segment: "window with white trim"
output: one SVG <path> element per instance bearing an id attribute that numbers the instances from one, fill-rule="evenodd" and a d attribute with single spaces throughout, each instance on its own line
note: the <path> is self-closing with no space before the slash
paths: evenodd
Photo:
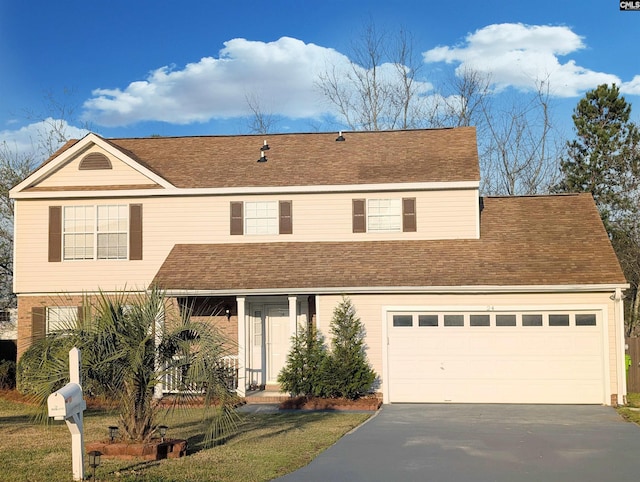
<path id="1" fill-rule="evenodd" d="M 398 232 L 402 230 L 402 201 L 399 197 L 395 199 L 369 199 L 367 203 L 367 230 L 370 232 Z"/>
<path id="2" fill-rule="evenodd" d="M 244 202 L 245 233 L 248 235 L 259 235 L 278 234 L 279 230 L 279 220 L 278 205 L 277 201 L 263 201 L 259 202 Z"/>
<path id="3" fill-rule="evenodd" d="M 48 307 L 46 315 L 46 333 L 48 334 L 57 331 L 65 330 L 73 327 L 78 317 L 78 306 L 72 307 Z"/>
<path id="4" fill-rule="evenodd" d="M 129 224 L 129 205 L 99 205 L 97 206 L 65 206 L 63 210 L 63 260 L 110 259 L 127 259 L 128 254 Z"/>

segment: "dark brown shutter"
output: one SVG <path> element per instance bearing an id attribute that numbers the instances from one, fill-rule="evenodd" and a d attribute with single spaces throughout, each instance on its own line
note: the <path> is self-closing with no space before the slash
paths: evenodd
<path id="1" fill-rule="evenodd" d="M 279 201 L 279 234 L 292 234 L 292 201 Z"/>
<path id="2" fill-rule="evenodd" d="M 48 243 L 48 262 L 60 262 L 62 258 L 62 206 L 49 206 L 49 220 Z"/>
<path id="3" fill-rule="evenodd" d="M 46 334 L 46 307 L 39 306 L 35 307 L 32 307 L 31 313 L 32 319 L 32 341 L 44 338 Z"/>
<path id="4" fill-rule="evenodd" d="M 129 260 L 143 260 L 143 229 L 142 208 L 142 204 L 131 204 L 129 207 L 129 252 Z"/>
<path id="5" fill-rule="evenodd" d="M 353 233 L 362 233 L 366 232 L 366 218 L 365 214 L 366 200 L 364 199 L 352 199 L 353 221 Z"/>
<path id="6" fill-rule="evenodd" d="M 230 235 L 243 235 L 243 202 L 230 202 Z"/>
<path id="7" fill-rule="evenodd" d="M 403 220 L 403 232 L 416 232 L 417 228 L 416 217 L 416 198 L 402 198 Z"/>

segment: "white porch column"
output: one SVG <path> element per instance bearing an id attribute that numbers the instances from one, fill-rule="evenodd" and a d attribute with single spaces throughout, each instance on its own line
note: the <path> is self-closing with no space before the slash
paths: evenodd
<path id="1" fill-rule="evenodd" d="M 293 337 L 297 332 L 297 296 L 293 295 L 288 297 L 289 307 L 290 332 Z"/>
<path id="2" fill-rule="evenodd" d="M 246 382 L 247 378 L 246 373 L 248 349 L 247 348 L 247 332 L 245 310 L 245 297 L 236 297 L 237 307 L 238 339 L 238 387 L 236 391 L 239 396 L 244 397 L 246 394 Z"/>
<path id="3" fill-rule="evenodd" d="M 162 341 L 165 322 L 165 308 L 162 302 L 161 305 L 157 307 L 157 310 L 154 327 L 154 341 L 156 353 L 155 368 L 157 373 L 162 373 L 165 369 L 159 359 L 158 348 Z M 164 376 L 155 384 L 153 398 L 160 399 L 163 397 L 164 391 Z"/>

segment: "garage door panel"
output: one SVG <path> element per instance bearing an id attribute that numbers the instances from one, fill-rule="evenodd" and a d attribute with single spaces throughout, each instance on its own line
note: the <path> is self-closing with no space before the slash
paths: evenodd
<path id="1" fill-rule="evenodd" d="M 391 402 L 516 403 L 602 403 L 604 398 L 604 377 L 601 330 L 597 327 L 516 326 L 506 327 L 487 326 L 483 327 L 423 327 L 415 326 L 398 329 L 389 324 L 388 333 L 388 361 L 389 397 Z"/>

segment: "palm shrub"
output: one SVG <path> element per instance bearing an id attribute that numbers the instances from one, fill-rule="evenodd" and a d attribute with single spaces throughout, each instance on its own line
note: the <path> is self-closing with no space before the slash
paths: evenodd
<path id="1" fill-rule="evenodd" d="M 370 392 L 377 376 L 367 359 L 364 340 L 365 334 L 364 327 L 349 297 L 343 297 L 342 300 L 334 310 L 329 332 L 332 334 L 330 354 L 326 361 L 323 371 L 326 395 L 332 397 L 343 397 L 349 399 L 357 399 Z"/>
<path id="2" fill-rule="evenodd" d="M 311 324 L 307 326 L 299 325 L 297 334 L 292 337 L 292 346 L 287 356 L 286 364 L 277 377 L 283 391 L 290 392 L 294 396 L 324 396 L 324 375 L 323 368 L 326 364 L 327 352 L 323 338 L 314 325 Z"/>
<path id="3" fill-rule="evenodd" d="M 155 289 L 146 293 L 136 294 L 121 293 L 113 295 L 100 294 L 94 302 L 85 301 L 85 315 L 71 322 L 62 330 L 34 343 L 21 358 L 18 366 L 20 390 L 30 395 L 44 407 L 49 394 L 68 381 L 68 351 L 73 345 L 81 349 L 83 386 L 85 392 L 112 400 L 119 414 L 119 429 L 125 441 L 146 442 L 156 433 L 159 418 L 165 408 L 154 395 L 154 389 L 170 374 L 181 373 L 183 377 L 178 378 L 180 393 L 174 400 L 173 408 L 192 404 L 194 396 L 202 396 L 209 425 L 206 441 L 213 444 L 235 427 L 237 397 L 228 388 L 227 372 L 222 368 L 221 359 L 227 352 L 229 344 L 210 323 L 192 321 L 188 313 L 182 313 L 166 299 L 161 291 Z"/>

